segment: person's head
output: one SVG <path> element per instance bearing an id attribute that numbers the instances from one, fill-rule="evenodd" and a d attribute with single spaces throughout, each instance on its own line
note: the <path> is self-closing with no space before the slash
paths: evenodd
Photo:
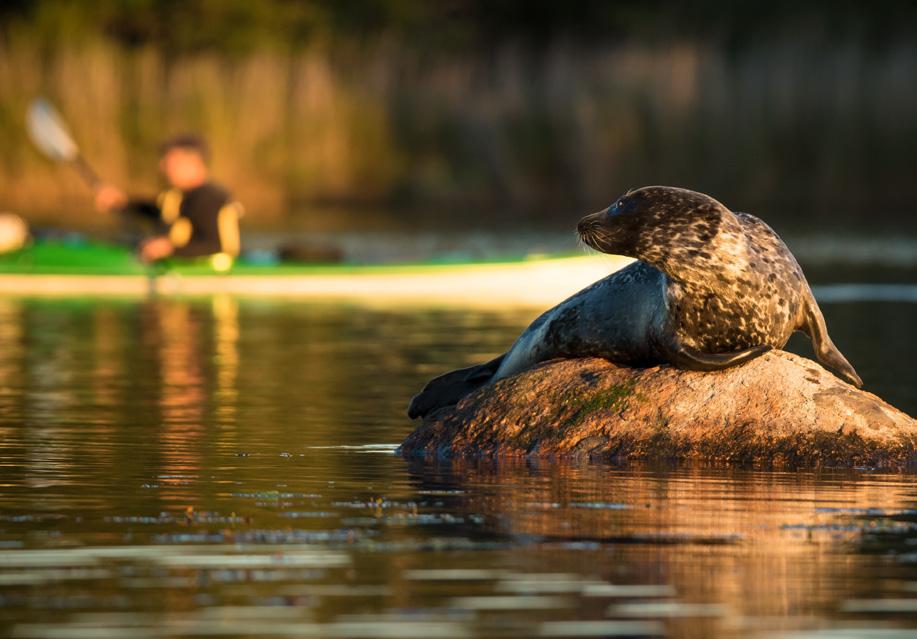
<path id="1" fill-rule="evenodd" d="M 205 141 L 199 136 L 191 134 L 181 134 L 173 137 L 165 141 L 160 147 L 160 169 L 170 186 L 183 190 L 192 189 L 206 182 L 208 178 L 208 168 L 207 164 L 209 152 Z"/>

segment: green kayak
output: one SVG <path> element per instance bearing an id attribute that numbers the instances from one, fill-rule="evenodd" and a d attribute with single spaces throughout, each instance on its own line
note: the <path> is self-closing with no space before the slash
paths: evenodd
<path id="1" fill-rule="evenodd" d="M 157 276 L 170 274 L 189 275 L 207 275 L 222 274 L 225 269 L 215 269 L 208 258 L 193 260 L 172 260 L 153 266 L 140 262 L 129 249 L 115 245 L 79 239 L 71 241 L 43 241 L 34 243 L 20 250 L 0 255 L 0 274 L 69 275 L 134 275 Z M 305 275 L 333 273 L 362 273 L 433 270 L 466 266 L 518 263 L 567 257 L 563 255 L 516 256 L 500 259 L 467 261 L 437 260 L 414 263 L 357 264 L 353 263 L 288 263 L 269 260 L 252 261 L 243 256 L 224 272 L 236 275 Z"/>
<path id="2" fill-rule="evenodd" d="M 257 263 L 240 259 L 226 272 L 216 272 L 209 260 L 172 262 L 153 266 L 143 264 L 126 248 L 79 239 L 75 241 L 40 241 L 20 250 L 0 256 L 0 294 L 33 295 L 134 295 L 151 293 L 188 295 L 231 294 L 412 301 L 503 304 L 512 302 L 539 304 L 559 300 L 625 264 L 627 260 L 602 255 L 582 256 L 532 256 L 521 258 L 457 263 L 441 261 L 407 264 L 319 264 Z"/>

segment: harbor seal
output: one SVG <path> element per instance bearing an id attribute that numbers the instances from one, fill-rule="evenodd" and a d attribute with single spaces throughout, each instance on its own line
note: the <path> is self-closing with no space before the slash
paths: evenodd
<path id="1" fill-rule="evenodd" d="M 801 330 L 811 338 L 817 359 L 848 382 L 860 388 L 862 381 L 828 336 L 824 320 L 800 266 L 782 240 L 766 223 L 751 214 L 735 213 L 710 196 L 685 189 L 653 185 L 625 193 L 608 208 L 581 219 L 577 227 L 582 242 L 600 252 L 634 257 L 637 261 L 573 295 L 536 319 L 504 354 L 486 363 L 455 371 L 431 380 L 411 402 L 408 412 L 411 419 L 452 404 L 480 386 L 514 374 L 543 361 L 557 358 L 602 357 L 619 364 L 642 366 L 668 363 L 683 369 L 711 371 L 739 365 L 773 348 L 782 348 L 794 331 Z"/>

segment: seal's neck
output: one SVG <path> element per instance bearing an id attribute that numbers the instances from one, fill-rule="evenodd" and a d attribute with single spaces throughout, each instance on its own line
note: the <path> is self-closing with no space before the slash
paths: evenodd
<path id="1" fill-rule="evenodd" d="M 730 211 L 715 220 L 703 220 L 663 237 L 662 233 L 653 233 L 643 247 L 638 247 L 637 258 L 650 264 L 687 289 L 706 290 L 743 279 L 748 275 L 748 247 L 746 237 L 739 221 Z"/>

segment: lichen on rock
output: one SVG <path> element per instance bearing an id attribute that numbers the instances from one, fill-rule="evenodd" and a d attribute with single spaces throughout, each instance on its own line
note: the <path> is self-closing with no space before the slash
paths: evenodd
<path id="1" fill-rule="evenodd" d="M 407 456 L 448 457 L 560 457 L 623 460 L 692 459 L 774 466 L 863 466 L 893 468 L 917 464 L 917 421 L 872 394 L 848 385 L 812 361 L 777 350 L 744 365 L 717 372 L 684 371 L 667 366 L 629 368 L 596 358 L 551 361 L 478 390 L 456 404 L 433 413 L 401 444 L 400 453 Z"/>

